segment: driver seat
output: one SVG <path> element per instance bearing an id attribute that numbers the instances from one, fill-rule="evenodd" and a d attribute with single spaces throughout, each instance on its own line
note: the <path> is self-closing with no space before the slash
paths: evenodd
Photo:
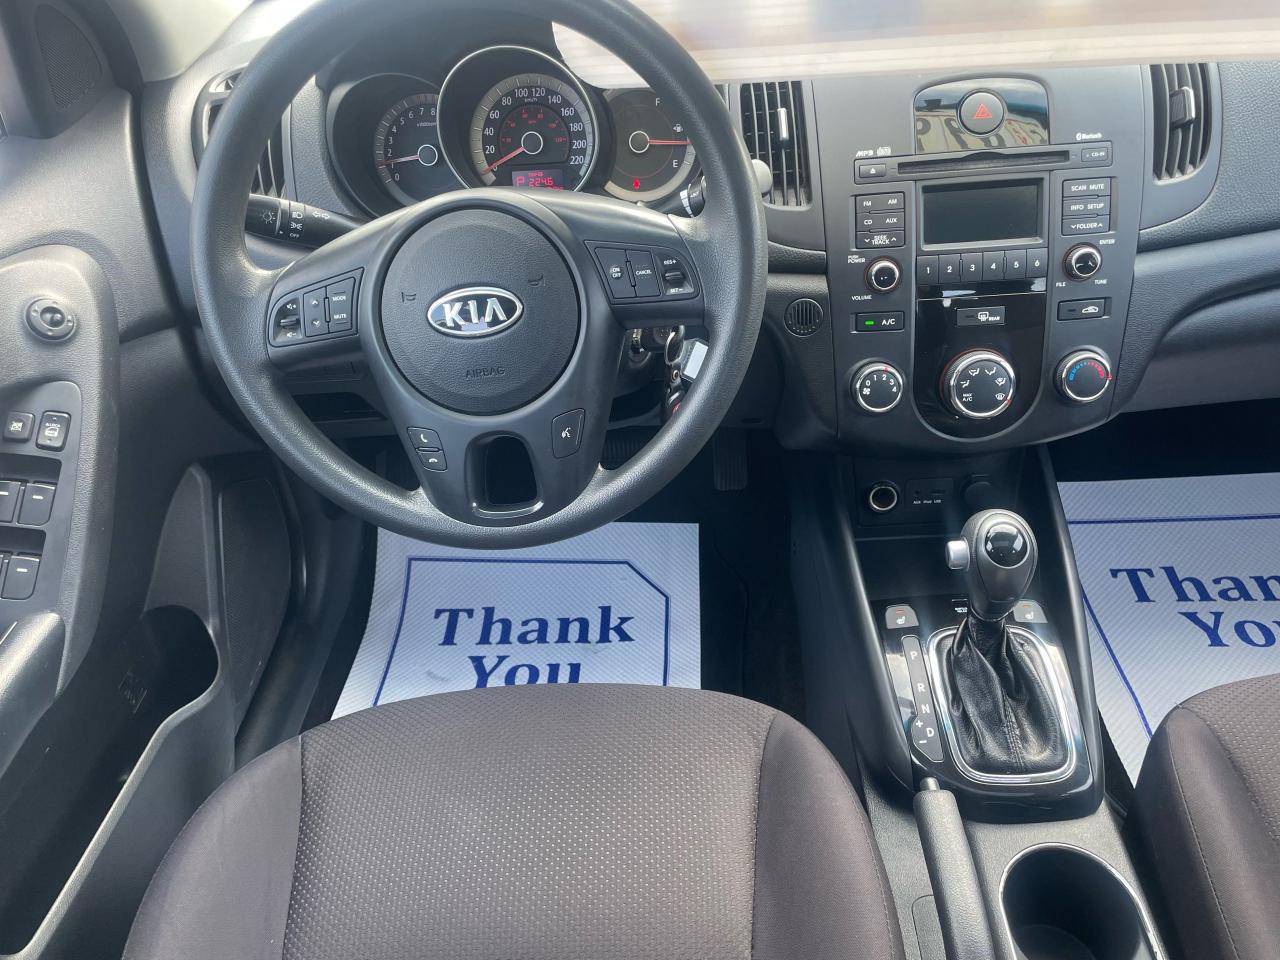
<path id="1" fill-rule="evenodd" d="M 708 692 L 645 687 L 565 685 L 467 691 L 381 706 L 322 725 L 280 745 L 241 769 L 202 806 L 173 845 L 146 894 L 125 952 L 126 960 L 489 960 L 793 958 L 808 960 L 898 960 L 904 951 L 883 867 L 857 796 L 833 758 L 801 724 L 762 704 Z"/>

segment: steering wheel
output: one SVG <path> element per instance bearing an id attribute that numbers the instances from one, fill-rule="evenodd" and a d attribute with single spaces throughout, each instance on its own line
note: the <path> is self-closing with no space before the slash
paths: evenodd
<path id="1" fill-rule="evenodd" d="M 689 54 L 658 24 L 624 0 L 543 0 L 540 13 L 601 43 L 639 72 L 686 123 L 711 187 L 706 209 L 697 218 L 675 218 L 619 200 L 562 191 L 497 188 L 452 191 L 373 221 L 280 270 L 264 270 L 250 259 L 244 235 L 247 188 L 263 144 L 298 89 L 355 37 L 434 13 L 458 11 L 528 12 L 524 0 L 318 0 L 267 42 L 244 71 L 222 112 L 200 166 L 192 214 L 192 266 L 197 304 L 214 359 L 233 397 L 266 442 L 292 470 L 334 502 L 373 523 L 408 536 L 457 547 L 504 548 L 553 542 L 600 526 L 643 504 L 688 464 L 717 428 L 745 376 L 759 334 L 767 272 L 767 244 L 761 203 L 748 157 L 721 98 Z M 707 357 L 677 412 L 641 452 L 616 470 L 599 466 L 613 390 L 629 330 L 658 325 L 702 327 L 708 339 Z M 298 407 L 282 381 L 291 370 L 357 361 L 367 366 L 422 486 L 410 491 L 359 465 L 339 450 Z M 515 439 L 527 450 L 538 495 L 518 506 L 489 502 L 485 482 L 485 447 L 499 437 Z M 626 296 L 615 269 L 628 252 L 680 270 L 686 278 L 657 299 Z"/>

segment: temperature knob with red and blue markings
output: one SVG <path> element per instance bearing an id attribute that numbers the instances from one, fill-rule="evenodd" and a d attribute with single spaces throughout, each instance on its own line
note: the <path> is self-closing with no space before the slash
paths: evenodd
<path id="1" fill-rule="evenodd" d="M 1111 367 L 1108 358 L 1098 350 L 1084 349 L 1068 354 L 1060 363 L 1057 370 L 1056 383 L 1059 392 L 1067 401 L 1077 404 L 1086 404 L 1100 399 L 1108 390 L 1113 378 Z"/>

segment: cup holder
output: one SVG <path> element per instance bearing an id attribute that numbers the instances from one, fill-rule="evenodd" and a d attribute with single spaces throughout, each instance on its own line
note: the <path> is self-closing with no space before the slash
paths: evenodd
<path id="1" fill-rule="evenodd" d="M 1148 916 L 1129 885 L 1107 864 L 1083 850 L 1069 846 L 1043 845 L 1026 850 L 1007 868 L 1001 892 L 1007 931 L 1019 960 L 1162 960 Z"/>

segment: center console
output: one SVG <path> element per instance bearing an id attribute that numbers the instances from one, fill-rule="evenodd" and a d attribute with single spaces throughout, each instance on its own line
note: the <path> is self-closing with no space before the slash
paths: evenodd
<path id="1" fill-rule="evenodd" d="M 1133 67 L 1109 69 L 1044 71 L 1032 77 L 993 77 L 931 84 L 919 76 L 880 76 L 857 81 L 818 81 L 813 90 L 820 116 L 856 115 L 857 123 L 823 124 L 820 148 L 833 320 L 838 431 L 842 441 L 890 450 L 944 453 L 1007 448 L 1052 439 L 1107 420 L 1133 278 L 1144 171 L 1143 106 Z"/>

